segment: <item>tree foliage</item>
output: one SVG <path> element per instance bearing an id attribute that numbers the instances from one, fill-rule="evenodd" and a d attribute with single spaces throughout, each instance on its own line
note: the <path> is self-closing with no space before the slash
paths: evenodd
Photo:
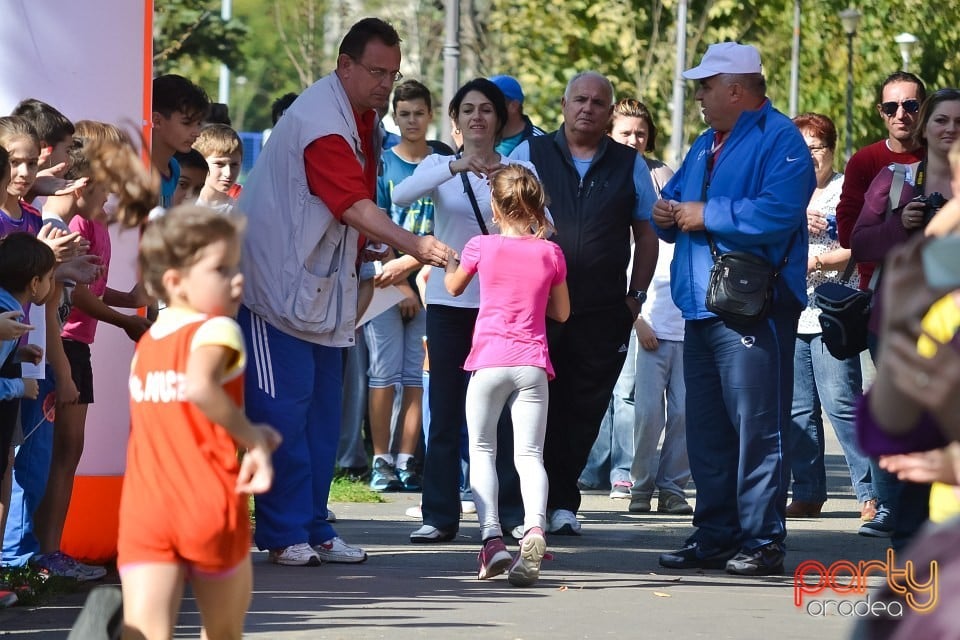
<path id="1" fill-rule="evenodd" d="M 302 89 L 334 67 L 337 43 L 351 23 L 366 15 L 378 15 L 394 22 L 403 39 L 404 74 L 419 79 L 439 95 L 443 74 L 444 0 L 416 0 L 410 3 L 389 3 L 379 0 L 350 3 L 327 0 L 234 0 L 234 19 L 224 25 L 217 0 L 156 0 L 155 35 L 158 73 L 177 70 L 212 90 L 216 85 L 216 64 L 224 60 L 235 73 L 230 106 L 236 125 L 251 129 L 269 126 L 269 106 L 277 95 Z M 619 97 L 635 96 L 647 103 L 656 117 L 663 150 L 671 133 L 671 99 L 677 32 L 677 0 L 461 0 L 461 79 L 506 72 L 518 77 L 527 96 L 525 110 L 546 129 L 560 123 L 560 99 L 567 80 L 578 71 L 593 69 L 609 76 Z M 960 85 L 960 4 L 922 2 L 918 0 L 874 0 L 860 7 L 864 15 L 854 42 L 854 147 L 884 136 L 883 124 L 876 112 L 877 89 L 884 77 L 902 66 L 894 35 L 906 30 L 920 39 L 910 67 L 932 88 Z M 686 68 L 696 64 L 709 44 L 732 39 L 756 45 L 761 50 L 770 98 L 781 111 L 788 111 L 794 0 L 688 0 Z M 837 14 L 849 0 L 802 0 L 799 111 L 818 111 L 834 118 L 845 142 L 846 38 Z M 689 142 L 703 127 L 690 81 L 684 108 L 684 139 Z"/>
<path id="2" fill-rule="evenodd" d="M 202 61 L 223 63 L 233 68 L 242 68 L 244 61 L 240 46 L 249 33 L 246 25 L 236 20 L 223 21 L 220 14 L 220 2 L 213 0 L 158 0 L 155 5 L 153 28 L 155 73 L 160 74 L 170 72 L 184 65 L 194 65 Z"/>
<path id="3" fill-rule="evenodd" d="M 487 71 L 517 75 L 529 97 L 526 107 L 545 127 L 559 124 L 559 98 L 568 79 L 579 70 L 595 69 L 611 78 L 618 96 L 636 96 L 651 107 L 664 140 L 670 135 L 670 105 L 677 30 L 677 0 L 556 0 L 548 4 L 534 0 L 494 0 L 488 23 L 493 61 Z M 915 33 L 921 41 L 910 68 L 931 87 L 957 86 L 960 69 L 960 32 L 954 27 L 960 19 L 960 5 L 929 4 L 915 0 L 876 0 L 866 9 L 854 42 L 854 147 L 858 147 L 884 135 L 882 123 L 876 115 L 877 89 L 885 76 L 901 67 L 901 59 L 892 37 L 903 31 Z M 761 50 L 769 93 L 774 105 L 786 113 L 789 102 L 790 66 L 793 25 L 793 0 L 690 0 L 688 6 L 686 67 L 694 66 L 710 43 L 733 40 L 754 44 Z M 847 0 L 802 1 L 799 110 L 824 112 L 835 120 L 841 133 L 845 129 L 846 39 L 837 13 L 847 6 Z M 703 128 L 692 93 L 694 83 L 687 83 L 684 124 L 687 142 Z"/>

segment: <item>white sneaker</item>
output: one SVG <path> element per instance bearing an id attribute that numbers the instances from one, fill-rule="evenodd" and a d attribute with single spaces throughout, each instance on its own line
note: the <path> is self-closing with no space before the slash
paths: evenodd
<path id="1" fill-rule="evenodd" d="M 332 563 L 357 563 L 364 562 L 367 558 L 367 554 L 362 548 L 349 546 L 341 537 L 337 536 L 323 543 L 314 546 L 313 549 L 322 561 Z"/>
<path id="2" fill-rule="evenodd" d="M 417 520 L 422 520 L 422 508 L 420 504 L 410 507 L 405 510 L 405 515 L 408 517 L 413 518 Z"/>
<path id="3" fill-rule="evenodd" d="M 461 500 L 461 514 L 473 514 L 477 513 L 477 509 L 476 504 L 473 500 Z"/>
<path id="4" fill-rule="evenodd" d="M 563 509 L 556 509 L 549 515 L 548 532 L 557 535 L 573 535 L 577 536 L 581 535 L 581 526 L 574 512 Z"/>
<path id="5" fill-rule="evenodd" d="M 289 566 L 317 566 L 321 564 L 321 558 L 313 548 L 307 543 L 300 543 L 283 548 L 271 550 L 268 555 L 270 562 L 280 565 Z"/>

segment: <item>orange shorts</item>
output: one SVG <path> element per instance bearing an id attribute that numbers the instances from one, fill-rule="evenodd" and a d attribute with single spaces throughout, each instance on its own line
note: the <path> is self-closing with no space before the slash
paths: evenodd
<path id="1" fill-rule="evenodd" d="M 250 524 L 244 495 L 233 495 L 232 504 L 222 504 L 220 509 L 197 503 L 198 496 L 194 495 L 189 503 L 174 499 L 169 501 L 140 501 L 136 504 L 130 504 L 133 500 L 121 501 L 118 546 L 118 566 L 122 571 L 125 566 L 148 563 L 185 564 L 193 572 L 216 576 L 235 569 L 249 553 L 251 546 Z"/>

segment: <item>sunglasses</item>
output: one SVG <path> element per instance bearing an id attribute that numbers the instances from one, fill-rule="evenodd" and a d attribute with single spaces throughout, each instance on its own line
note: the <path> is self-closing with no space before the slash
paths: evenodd
<path id="1" fill-rule="evenodd" d="M 883 102 L 880 106 L 882 112 L 889 117 L 893 117 L 901 106 L 905 113 L 915 114 L 919 111 L 920 103 L 917 99 L 909 99 L 898 103 L 893 101 Z"/>

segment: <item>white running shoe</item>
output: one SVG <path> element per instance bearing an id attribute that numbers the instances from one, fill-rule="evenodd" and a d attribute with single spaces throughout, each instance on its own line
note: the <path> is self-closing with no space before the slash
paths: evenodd
<path id="1" fill-rule="evenodd" d="M 519 550 L 510 566 L 508 573 L 508 581 L 511 585 L 524 587 L 534 585 L 539 578 L 541 562 L 546 552 L 546 542 L 542 531 L 538 526 L 529 530 L 521 541 Z"/>
<path id="2" fill-rule="evenodd" d="M 367 554 L 362 548 L 350 546 L 341 538 L 337 536 L 323 543 L 314 546 L 313 549 L 323 562 L 336 563 L 359 563 L 364 562 L 367 558 Z"/>
<path id="3" fill-rule="evenodd" d="M 548 532 L 557 535 L 572 535 L 577 536 L 581 535 L 581 526 L 574 512 L 563 509 L 556 509 L 549 516 Z"/>
<path id="4" fill-rule="evenodd" d="M 278 549 L 270 550 L 269 555 L 269 560 L 275 564 L 287 566 L 319 566 L 321 563 L 321 559 L 317 552 L 308 543 L 298 543 L 284 548 Z"/>
<path id="5" fill-rule="evenodd" d="M 476 514 L 477 510 L 476 503 L 472 500 L 461 500 L 461 514 Z"/>
<path id="6" fill-rule="evenodd" d="M 405 510 L 405 515 L 408 517 L 413 518 L 417 520 L 422 520 L 422 508 L 420 504 L 410 507 Z"/>

